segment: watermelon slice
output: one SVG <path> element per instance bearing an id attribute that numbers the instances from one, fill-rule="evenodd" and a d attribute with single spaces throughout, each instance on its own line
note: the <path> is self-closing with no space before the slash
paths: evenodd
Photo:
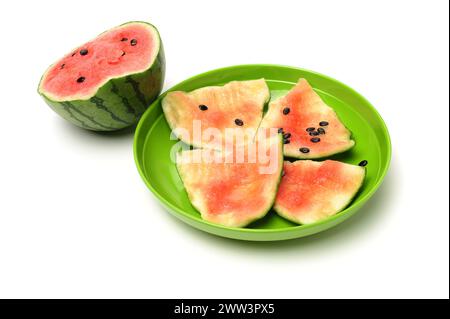
<path id="1" fill-rule="evenodd" d="M 307 160 L 301 160 L 293 162 L 285 162 L 284 167 L 285 174 L 281 181 L 274 208 L 279 215 L 291 221 L 301 224 L 308 224 L 316 222 L 338 213 L 348 205 L 361 187 L 363 183 L 365 175 L 365 168 L 336 161 L 328 160 L 322 162 Z"/>
<path id="2" fill-rule="evenodd" d="M 296 85 L 284 96 L 274 101 L 269 104 L 269 109 L 261 124 L 261 128 L 276 127 L 283 131 L 285 135 L 285 143 L 284 152 L 286 156 L 295 158 L 304 159 L 322 158 L 346 151 L 353 147 L 355 143 L 351 138 L 351 134 L 341 122 L 333 109 L 326 105 L 305 79 L 300 79 Z"/>
<path id="3" fill-rule="evenodd" d="M 103 33 L 93 40 L 75 49 L 47 69 L 40 81 L 38 91 L 50 107 L 65 119 L 76 125 L 90 130 L 105 131 L 117 130 L 135 124 L 144 111 L 158 96 L 162 88 L 164 78 L 165 62 L 163 49 L 159 34 L 156 28 L 148 23 L 140 22 L 130 22 L 112 29 Z"/>
<path id="4" fill-rule="evenodd" d="M 269 90 L 264 79 L 245 81 L 233 81 L 221 87 L 215 86 L 201 88 L 188 93 L 179 91 L 171 92 L 162 100 L 162 107 L 166 118 L 175 135 L 186 144 L 207 148 L 223 149 L 227 146 L 246 143 L 253 139 L 261 121 L 265 103 L 269 100 L 270 96 Z M 227 130 L 238 136 L 243 136 L 242 141 L 238 142 L 234 139 L 227 139 Z M 208 132 L 217 134 L 214 136 Z"/>
<path id="5" fill-rule="evenodd" d="M 208 221 L 230 227 L 243 227 L 256 220 L 265 216 L 273 205 L 281 176 L 283 163 L 282 138 L 280 134 L 276 134 L 263 142 L 259 141 L 244 146 L 236 147 L 235 152 L 231 153 L 220 152 L 212 149 L 198 149 L 179 153 L 177 157 L 177 168 L 186 190 L 192 204 L 201 214 L 202 218 Z M 250 150 L 257 150 L 259 155 L 252 158 Z M 244 154 L 241 161 L 238 161 L 238 154 Z M 213 163 L 210 159 L 216 159 Z"/>

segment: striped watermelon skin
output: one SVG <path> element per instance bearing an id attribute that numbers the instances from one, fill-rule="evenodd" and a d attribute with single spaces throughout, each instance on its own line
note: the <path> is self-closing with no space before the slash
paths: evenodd
<path id="1" fill-rule="evenodd" d="M 75 125 L 82 128 L 95 131 L 116 131 L 133 125 L 137 123 L 141 116 L 148 107 L 159 95 L 162 91 L 165 73 L 165 56 L 163 46 L 159 37 L 159 52 L 152 65 L 145 72 L 131 74 L 121 77 L 111 79 L 98 89 L 95 95 L 86 100 L 54 101 L 38 89 L 38 92 L 52 109 L 63 118 Z"/>

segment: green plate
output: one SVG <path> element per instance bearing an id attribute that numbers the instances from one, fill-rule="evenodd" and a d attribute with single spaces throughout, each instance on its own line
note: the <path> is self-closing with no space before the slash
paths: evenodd
<path id="1" fill-rule="evenodd" d="M 149 107 L 137 126 L 134 142 L 134 156 L 139 173 L 148 187 L 169 212 L 190 225 L 206 232 L 225 237 L 243 240 L 264 241 L 284 240 L 306 236 L 326 230 L 342 222 L 357 212 L 379 187 L 388 169 L 391 156 L 391 147 L 389 134 L 384 122 L 376 110 L 366 99 L 349 87 L 331 78 L 314 72 L 292 67 L 272 65 L 239 65 L 210 71 L 190 78 L 173 87 L 170 91 L 176 90 L 189 91 L 202 87 L 214 85 L 222 85 L 233 80 L 245 80 L 265 78 L 271 91 L 272 99 L 284 94 L 295 84 L 300 77 L 306 78 L 327 104 L 334 108 L 345 125 L 352 131 L 356 145 L 351 151 L 332 157 L 348 163 L 356 164 L 364 159 L 368 160 L 367 174 L 363 187 L 348 208 L 336 215 L 319 222 L 307 225 L 296 225 L 280 217 L 273 211 L 269 212 L 266 217 L 246 228 L 225 227 L 202 220 L 199 213 L 191 206 L 175 165 L 170 159 L 170 149 L 177 141 L 170 139 L 170 130 L 161 109 L 161 100 L 164 94 Z"/>

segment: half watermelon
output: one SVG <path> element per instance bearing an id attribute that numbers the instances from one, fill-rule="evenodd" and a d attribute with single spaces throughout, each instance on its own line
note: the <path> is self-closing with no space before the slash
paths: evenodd
<path id="1" fill-rule="evenodd" d="M 223 150 L 227 147 L 239 144 L 245 144 L 254 138 L 262 118 L 264 106 L 270 97 L 269 89 L 264 79 L 245 81 L 233 81 L 221 86 L 204 87 L 188 93 L 177 91 L 168 93 L 162 101 L 162 107 L 168 123 L 176 137 L 188 144 L 198 147 L 211 148 Z M 238 135 L 241 140 L 236 142 Z"/>
<path id="2" fill-rule="evenodd" d="M 285 162 L 284 167 L 284 173 L 275 202 L 274 208 L 279 215 L 291 221 L 301 224 L 309 224 L 322 220 L 339 212 L 348 206 L 363 184 L 365 173 L 365 167 L 348 164 L 339 161 L 327 160 L 322 162 L 307 160 L 302 160 L 293 162 Z"/>
<path id="3" fill-rule="evenodd" d="M 256 220 L 264 217 L 273 205 L 281 176 L 283 164 L 282 138 L 280 134 L 275 134 L 275 136 L 246 145 L 238 147 L 231 153 L 226 153 L 211 149 L 198 149 L 179 153 L 177 159 L 177 168 L 192 205 L 201 213 L 202 218 L 208 221 L 230 227 L 243 227 Z M 239 161 L 238 154 L 244 155 Z M 255 157 L 251 154 L 260 154 Z"/>
<path id="4" fill-rule="evenodd" d="M 161 91 L 164 79 L 165 63 L 164 53 L 159 33 L 153 25 L 143 22 L 130 22 L 106 31 L 93 40 L 78 47 L 47 69 L 40 81 L 38 91 L 50 107 L 57 113 L 70 122 L 83 128 L 99 131 L 108 131 L 117 130 L 135 124 L 146 109 L 157 97 Z"/>
<path id="5" fill-rule="evenodd" d="M 333 109 L 324 103 L 320 97 L 305 79 L 300 79 L 296 85 L 284 96 L 270 103 L 269 108 L 261 124 L 261 128 L 278 128 L 283 131 L 285 138 L 285 143 L 284 152 L 286 156 L 295 158 L 304 159 L 322 158 L 346 151 L 353 147 L 355 143 L 351 138 L 351 133 L 342 123 Z"/>

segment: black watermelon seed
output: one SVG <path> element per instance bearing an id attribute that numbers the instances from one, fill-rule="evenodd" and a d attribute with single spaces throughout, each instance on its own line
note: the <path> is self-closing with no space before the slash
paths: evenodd
<path id="1" fill-rule="evenodd" d="M 123 51 L 121 56 L 123 56 L 127 53 Z"/>
<path id="2" fill-rule="evenodd" d="M 310 141 L 314 143 L 316 143 L 320 142 L 321 139 L 317 137 L 313 137 L 315 138 L 311 138 Z"/>
<path id="3" fill-rule="evenodd" d="M 80 55 L 82 55 L 83 56 L 88 54 L 88 50 L 87 49 L 84 49 L 80 50 Z"/>
<path id="4" fill-rule="evenodd" d="M 72 57 L 76 55 L 76 52 L 75 52 L 71 55 Z"/>
<path id="5" fill-rule="evenodd" d="M 242 120 L 240 119 L 235 119 L 235 124 L 239 126 L 243 126 L 244 124 Z"/>
<path id="6" fill-rule="evenodd" d="M 132 39 L 130 42 L 131 46 L 135 46 L 137 44 L 137 40 L 136 39 Z"/>
<path id="7" fill-rule="evenodd" d="M 203 105 L 199 105 L 199 109 L 203 111 L 209 110 L 208 109 L 208 107 L 207 106 L 202 104 Z"/>
<path id="8" fill-rule="evenodd" d="M 300 152 L 306 154 L 310 152 L 310 149 L 305 147 L 303 147 L 299 149 Z"/>
<path id="9" fill-rule="evenodd" d="M 278 128 L 278 133 L 283 133 L 283 128 Z"/>
<path id="10" fill-rule="evenodd" d="M 79 83 L 83 83 L 85 81 L 85 77 L 82 76 L 78 78 L 77 81 Z"/>
<path id="11" fill-rule="evenodd" d="M 65 64 L 62 64 L 60 67 L 62 70 L 65 66 Z"/>
<path id="12" fill-rule="evenodd" d="M 362 167 L 365 167 L 368 163 L 368 161 L 366 160 L 362 160 L 364 161 L 361 161 L 358 165 Z"/>
<path id="13" fill-rule="evenodd" d="M 284 135 L 283 133 L 283 138 L 287 139 L 291 137 L 291 133 L 285 133 Z"/>
<path id="14" fill-rule="evenodd" d="M 285 107 L 283 110 L 283 114 L 286 115 L 290 113 L 290 108 L 289 107 Z"/>
<path id="15" fill-rule="evenodd" d="M 128 40 L 128 38 L 125 37 L 120 40 L 123 42 L 129 41 Z"/>
<path id="16" fill-rule="evenodd" d="M 312 136 L 318 136 L 319 134 L 319 132 L 317 131 L 313 131 L 309 132 L 309 135 Z"/>
<path id="17" fill-rule="evenodd" d="M 327 126 L 330 124 L 326 121 L 322 121 L 318 124 L 323 127 L 323 126 Z"/>
<path id="18" fill-rule="evenodd" d="M 283 142 L 285 144 L 289 144 L 290 142 L 290 140 L 288 139 L 284 139 Z"/>
<path id="19" fill-rule="evenodd" d="M 309 127 L 305 130 L 308 132 L 311 132 L 315 130 L 315 128 L 313 127 Z"/>
<path id="20" fill-rule="evenodd" d="M 319 134 L 325 134 L 326 133 L 325 129 L 321 128 L 318 128 L 317 131 Z"/>

